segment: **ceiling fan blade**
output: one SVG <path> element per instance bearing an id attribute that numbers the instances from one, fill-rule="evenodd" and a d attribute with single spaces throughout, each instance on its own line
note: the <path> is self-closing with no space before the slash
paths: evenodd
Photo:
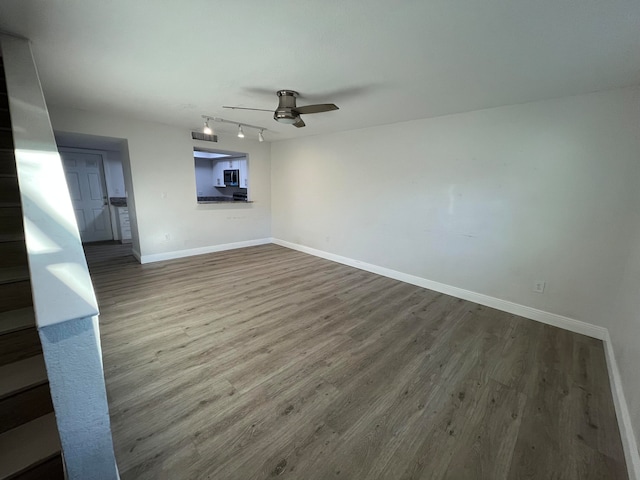
<path id="1" fill-rule="evenodd" d="M 326 112 L 339 109 L 335 104 L 316 104 L 314 105 L 308 105 L 300 107 L 296 107 L 295 110 L 300 114 L 306 114 L 319 113 Z"/>
<path id="2" fill-rule="evenodd" d="M 298 128 L 304 127 L 306 125 L 304 121 L 299 117 L 298 117 L 297 121 L 292 125 Z"/>
<path id="3" fill-rule="evenodd" d="M 273 112 L 273 110 L 260 109 L 252 108 L 241 107 L 231 106 L 224 106 L 221 108 L 233 109 L 250 110 L 254 111 L 258 111 Z"/>

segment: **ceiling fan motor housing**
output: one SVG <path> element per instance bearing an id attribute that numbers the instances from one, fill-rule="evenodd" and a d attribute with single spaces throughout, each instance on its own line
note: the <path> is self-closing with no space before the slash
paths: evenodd
<path id="1" fill-rule="evenodd" d="M 280 123 L 293 124 L 299 119 L 299 115 L 296 111 L 295 113 L 297 92 L 290 90 L 281 90 L 277 92 L 279 99 L 279 104 L 277 109 L 275 110 L 273 118 Z"/>

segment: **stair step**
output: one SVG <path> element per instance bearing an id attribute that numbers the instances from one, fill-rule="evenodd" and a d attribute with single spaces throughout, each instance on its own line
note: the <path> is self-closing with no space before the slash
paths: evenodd
<path id="1" fill-rule="evenodd" d="M 13 153 L 7 152 L 1 152 L 0 157 L 0 173 L 4 176 L 9 176 L 16 177 L 17 173 L 15 159 Z"/>
<path id="2" fill-rule="evenodd" d="M 26 281 L 2 284 L 0 284 L 0 312 L 4 312 L 21 308 L 27 307 L 32 305 L 32 297 L 30 281 L 26 280 Z M 2 350 L 0 350 L 0 357 L 2 354 Z"/>
<path id="3" fill-rule="evenodd" d="M 42 354 L 42 348 L 39 335 L 37 329 L 34 324 L 34 326 L 11 332 L 0 336 L 0 367 L 6 365 L 33 357 L 33 356 Z"/>
<path id="4" fill-rule="evenodd" d="M 0 312 L 0 335 L 8 334 L 11 333 L 29 328 L 35 328 L 35 314 L 32 306 L 5 312 Z"/>
<path id="5" fill-rule="evenodd" d="M 5 365 L 0 367 L 0 400 L 20 392 L 47 382 L 47 375 L 43 355 L 36 355 L 25 359 Z"/>
<path id="6" fill-rule="evenodd" d="M 8 242 L 12 241 L 23 240 L 24 236 L 22 212 L 20 206 L 13 206 L 4 208 L 0 207 L 0 242 Z"/>
<path id="7" fill-rule="evenodd" d="M 27 256 L 25 242 L 20 240 L 16 240 L 12 241 L 8 241 L 0 242 L 0 268 L 16 266 L 26 266 L 28 261 Z"/>
<path id="8" fill-rule="evenodd" d="M 17 177 L 13 176 L 11 177 L 0 177 L 0 203 L 13 203 L 20 202 L 20 194 Z"/>
<path id="9" fill-rule="evenodd" d="M 9 480 L 67 480 L 64 470 L 62 456 L 59 454 L 35 466 L 27 471 L 10 478 Z"/>
<path id="10" fill-rule="evenodd" d="M 13 151 L 10 152 L 4 151 L 0 153 L 0 163 L 15 163 L 15 156 Z M 1 115 L 1 110 L 0 112 L 0 117 Z"/>
<path id="11" fill-rule="evenodd" d="M 21 241 L 24 242 L 25 237 L 23 232 L 20 231 L 18 232 L 0 233 L 0 243 L 11 242 Z"/>
<path id="12" fill-rule="evenodd" d="M 22 211 L 20 205 L 4 205 L 0 202 L 0 217 L 22 217 Z M 4 218 L 2 218 L 2 222 L 4 223 Z M 16 202 L 11 202 L 14 203 Z"/>
<path id="13" fill-rule="evenodd" d="M 54 411 L 49 384 L 50 383 L 46 382 L 0 400 L 0 434 Z"/>
<path id="14" fill-rule="evenodd" d="M 9 130 L 0 130 L 0 145 L 1 145 L 6 148 L 14 148 L 13 137 L 13 133 Z"/>
<path id="15" fill-rule="evenodd" d="M 20 266 L 4 267 L 0 268 L 0 284 L 3 284 L 19 282 L 29 280 L 29 268 L 25 265 Z"/>
<path id="16" fill-rule="evenodd" d="M 0 367 L 0 434 L 5 432 L 53 411 L 53 407 L 43 355 L 37 355 L 32 357 Z"/>
<path id="17" fill-rule="evenodd" d="M 0 479 L 7 479 L 18 475 L 59 455 L 61 448 L 54 414 L 50 413 L 4 433 L 0 437 Z M 49 476 L 40 478 L 53 478 Z"/>

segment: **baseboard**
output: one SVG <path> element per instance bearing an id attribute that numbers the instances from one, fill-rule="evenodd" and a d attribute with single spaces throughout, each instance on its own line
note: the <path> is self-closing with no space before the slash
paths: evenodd
<path id="1" fill-rule="evenodd" d="M 137 262 L 143 263 L 141 259 L 142 259 L 141 255 L 138 251 L 133 248 L 132 249 L 132 255 L 139 261 Z"/>
<path id="2" fill-rule="evenodd" d="M 604 343 L 605 353 L 611 388 L 615 408 L 620 430 L 621 437 L 629 475 L 629 480 L 640 480 L 640 455 L 632 426 L 630 414 L 622 386 L 622 382 L 609 333 L 607 333 Z"/>
<path id="3" fill-rule="evenodd" d="M 415 285 L 493 308 L 564 329 L 577 333 L 604 340 L 608 333 L 605 328 L 567 317 L 475 292 L 386 268 L 352 259 L 290 242 L 274 238 L 272 243 L 285 247 L 340 263 L 387 277 Z"/>
<path id="4" fill-rule="evenodd" d="M 184 250 L 167 252 L 156 254 L 136 256 L 137 251 L 133 253 L 142 265 L 143 264 L 174 259 L 223 251 L 254 246 L 267 244 L 272 242 L 270 238 L 259 239 L 230 243 L 215 245 Z"/>
<path id="5" fill-rule="evenodd" d="M 608 330 L 605 328 L 574 319 L 471 291 L 386 268 L 301 245 L 274 238 L 271 243 L 377 274 L 480 304 L 518 315 L 533 320 L 599 339 L 603 341 L 609 374 L 610 384 L 613 397 L 630 480 L 640 480 L 640 457 L 622 384 Z"/>

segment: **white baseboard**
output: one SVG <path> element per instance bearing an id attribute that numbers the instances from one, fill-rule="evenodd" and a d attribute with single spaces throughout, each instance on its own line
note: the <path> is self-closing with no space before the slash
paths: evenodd
<path id="1" fill-rule="evenodd" d="M 223 251 L 260 245 L 271 243 L 271 238 L 264 238 L 259 239 L 230 243 L 208 246 L 184 250 L 174 251 L 148 255 L 141 255 L 136 252 L 133 253 L 136 258 L 143 264 L 174 259 Z"/>
<path id="2" fill-rule="evenodd" d="M 355 260 L 305 246 L 274 238 L 272 240 L 275 244 L 323 258 L 404 282 L 490 307 L 571 331 L 599 339 L 604 340 L 608 332 L 605 328 L 567 317 L 508 301 L 423 278 L 383 267 Z"/>
<path id="3" fill-rule="evenodd" d="M 629 475 L 629 480 L 640 480 L 640 455 L 632 426 L 630 414 L 622 386 L 622 382 L 611 340 L 608 331 L 604 343 L 605 353 L 614 404 L 619 425 L 621 437 Z"/>
<path id="4" fill-rule="evenodd" d="M 138 251 L 133 248 L 132 249 L 132 255 L 139 261 L 137 262 L 144 263 L 141 260 L 141 255 Z"/>
<path id="5" fill-rule="evenodd" d="M 301 245 L 278 239 L 273 238 L 272 243 L 285 247 L 401 281 L 494 308 L 537 321 L 598 339 L 603 340 L 611 388 L 614 402 L 630 480 L 640 480 L 640 458 L 628 408 L 624 394 L 622 384 L 608 330 L 605 328 L 574 319 L 456 287 L 386 268 Z"/>

